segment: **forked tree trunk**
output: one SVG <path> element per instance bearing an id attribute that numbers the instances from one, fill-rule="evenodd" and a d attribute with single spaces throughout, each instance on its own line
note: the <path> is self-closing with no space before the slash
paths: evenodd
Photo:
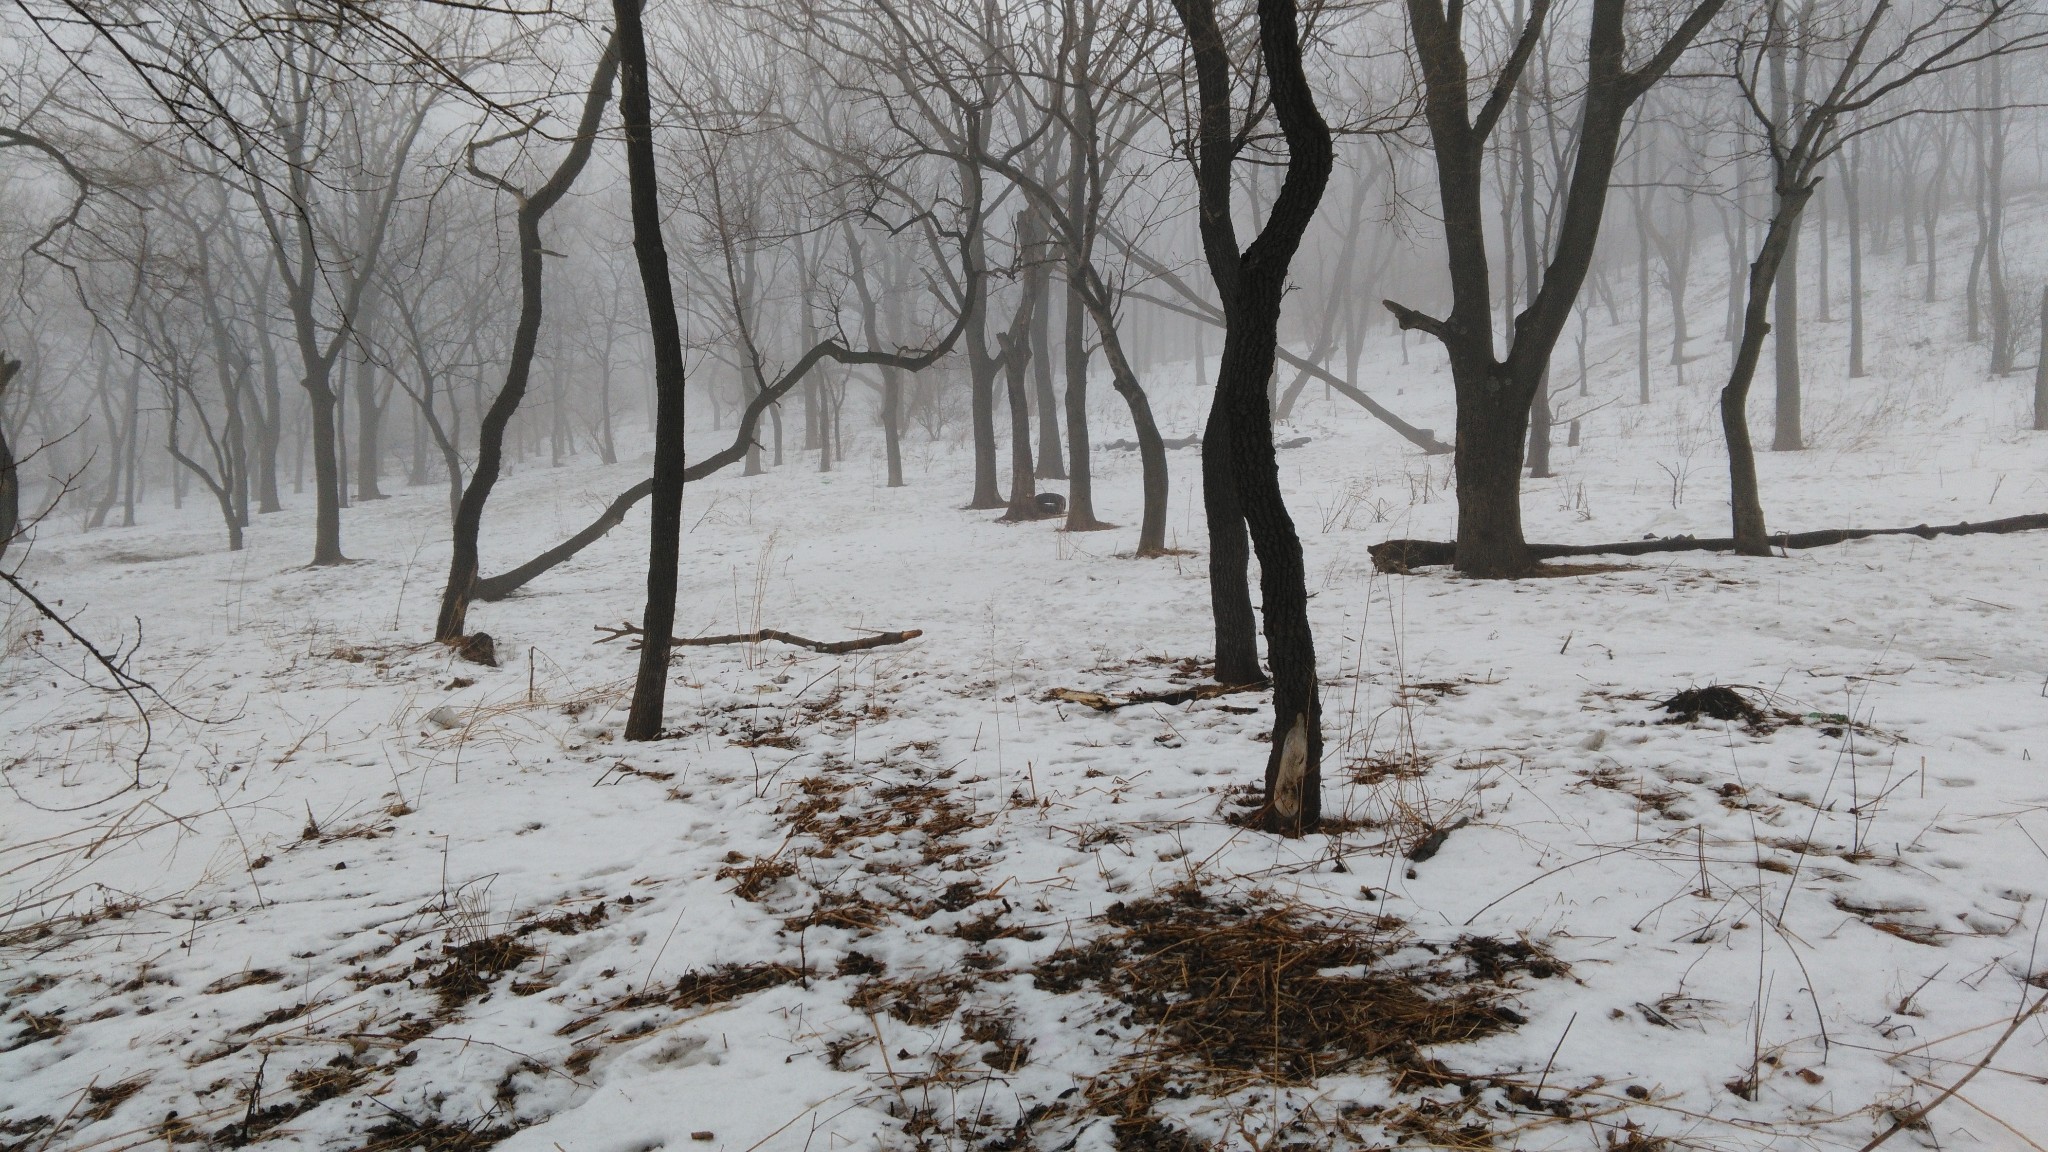
<path id="1" fill-rule="evenodd" d="M 1390 301 L 1386 303 L 1403 327 L 1428 331 L 1446 347 L 1456 396 L 1458 435 L 1455 460 L 1459 502 L 1456 568 L 1469 575 L 1492 579 L 1524 576 L 1536 568 L 1522 531 L 1518 486 L 1531 402 L 1592 262 L 1626 120 L 1632 108 L 1714 18 L 1724 0 L 1698 0 L 1663 42 L 1630 69 L 1627 0 L 1595 0 L 1590 6 L 1578 140 L 1541 289 L 1510 326 L 1511 338 L 1505 358 L 1494 356 L 1491 273 L 1483 236 L 1484 164 L 1490 133 L 1544 32 L 1536 14 L 1549 12 L 1549 5 L 1534 5 L 1500 77 L 1475 116 L 1470 70 L 1458 7 L 1433 0 L 1408 0 L 1408 29 L 1425 91 L 1423 105 L 1432 145 L 1452 293 L 1451 313 L 1442 320 Z"/>
<path id="2" fill-rule="evenodd" d="M 1037 322 L 1047 279 L 1040 273 L 1046 256 L 1045 228 L 1033 211 L 1020 212 L 1016 238 L 1020 256 L 1029 266 L 1010 329 L 997 335 L 1005 383 L 1011 438 L 1011 493 L 1004 520 L 1021 521 L 1040 518 L 1036 504 L 1035 467 L 1031 443 L 1030 386 L 1027 378 L 1032 350 L 1031 332 Z"/>
<path id="3" fill-rule="evenodd" d="M 1175 0 L 1194 62 L 1199 94 L 1197 175 L 1203 248 L 1227 318 L 1210 426 L 1221 434 L 1204 445 L 1205 462 L 1215 452 L 1226 465 L 1236 498 L 1234 508 L 1207 509 L 1213 540 L 1238 532 L 1238 514 L 1260 561 L 1264 627 L 1272 669 L 1274 716 L 1260 820 L 1269 831 L 1300 836 L 1320 820 L 1321 713 L 1301 545 L 1280 487 L 1266 386 L 1274 371 L 1280 315 L 1288 270 L 1325 189 L 1333 161 L 1331 139 L 1304 73 L 1294 0 L 1259 0 L 1257 28 L 1271 102 L 1289 149 L 1286 173 L 1265 224 L 1250 246 L 1240 250 L 1230 215 L 1233 168 L 1240 146 L 1232 120 L 1230 55 L 1211 0 Z"/>

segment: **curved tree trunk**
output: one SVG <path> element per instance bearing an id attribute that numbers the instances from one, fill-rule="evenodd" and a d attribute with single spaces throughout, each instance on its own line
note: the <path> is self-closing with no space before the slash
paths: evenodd
<path id="1" fill-rule="evenodd" d="M 1221 433 L 1221 445 L 1205 442 L 1204 455 L 1227 463 L 1239 513 L 1260 563 L 1263 619 L 1272 671 L 1274 718 L 1260 821 L 1269 831 L 1300 836 L 1320 821 L 1321 713 L 1301 545 L 1280 488 L 1267 385 L 1273 375 L 1280 313 L 1288 270 L 1324 191 L 1333 162 L 1331 139 L 1304 74 L 1294 0 L 1258 0 L 1258 29 L 1272 104 L 1289 147 L 1286 172 L 1266 223 L 1248 248 L 1240 249 L 1230 214 L 1233 168 L 1239 150 L 1232 118 L 1230 57 L 1212 0 L 1175 0 L 1194 62 L 1199 94 L 1197 176 L 1203 249 L 1224 305 L 1226 329 L 1210 426 Z M 1225 540 L 1239 530 L 1234 522 L 1223 525 Z"/>
<path id="2" fill-rule="evenodd" d="M 1813 189 L 1809 186 L 1778 195 L 1776 213 L 1768 225 L 1757 257 L 1750 270 L 1742 332 L 1728 380 L 1720 396 L 1720 414 L 1729 455 L 1731 515 L 1735 550 L 1742 555 L 1770 556 L 1752 445 L 1747 423 L 1747 402 L 1765 337 L 1770 331 L 1769 314 L 1772 293 L 1789 249 L 1796 241 L 1800 215 Z"/>
<path id="3" fill-rule="evenodd" d="M 540 226 L 545 215 L 567 192 L 588 161 L 605 105 L 609 102 L 619 63 L 620 48 L 615 35 L 600 59 L 585 101 L 574 144 L 544 186 L 525 196 L 500 179 L 496 183 L 519 199 L 516 221 L 520 260 L 521 305 L 504 383 L 480 421 L 476 469 L 463 491 L 455 513 L 450 567 L 435 628 L 435 638 L 444 643 L 458 642 L 466 632 L 466 615 L 480 571 L 479 539 L 483 510 L 502 471 L 505 433 L 528 388 L 543 312 L 544 255 Z M 453 468 L 452 448 L 443 443 Z M 653 632 L 666 637 L 667 624 Z M 478 171 L 472 154 L 470 170 Z"/>
<path id="4" fill-rule="evenodd" d="M 684 477 L 686 368 L 663 235 L 652 136 L 648 65 L 641 17 L 644 0 L 614 0 L 618 70 L 621 82 L 621 114 L 625 135 L 634 250 L 650 321 L 656 403 L 647 597 L 642 622 L 644 636 L 624 737 L 630 741 L 657 739 L 661 730 L 677 589 Z"/>

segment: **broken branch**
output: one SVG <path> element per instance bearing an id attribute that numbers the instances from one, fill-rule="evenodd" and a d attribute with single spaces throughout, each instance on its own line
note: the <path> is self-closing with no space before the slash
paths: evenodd
<path id="1" fill-rule="evenodd" d="M 818 641 L 775 629 L 761 629 L 752 632 L 683 638 L 671 637 L 671 647 L 708 646 L 754 643 L 772 640 L 827 654 L 842 654 L 904 643 L 923 635 L 920 629 L 880 632 L 870 636 L 850 640 L 829 642 Z M 643 628 L 627 623 L 617 627 L 596 626 L 596 630 L 606 634 L 596 642 L 603 643 L 623 637 L 635 637 L 628 649 L 638 650 Z"/>
<path id="2" fill-rule="evenodd" d="M 1098 711 L 1107 712 L 1139 704 L 1180 704 L 1215 698 L 1228 694 L 1260 690 L 1269 686 L 1269 681 L 1262 680 L 1238 685 L 1208 684 L 1167 692 L 1139 692 L 1117 700 L 1104 694 L 1068 688 L 1054 688 L 1047 693 L 1045 699 L 1079 704 Z"/>

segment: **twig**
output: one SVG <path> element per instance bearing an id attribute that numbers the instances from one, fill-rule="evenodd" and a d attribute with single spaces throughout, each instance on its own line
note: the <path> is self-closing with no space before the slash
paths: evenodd
<path id="1" fill-rule="evenodd" d="M 2031 1006 L 2016 1014 L 2006 1029 L 1985 1054 L 1951 1085 L 1926 1104 L 1895 1116 L 1891 1127 L 1859 1148 L 1857 1152 L 1872 1152 L 1902 1129 L 1920 1124 L 1940 1105 L 1956 1094 L 1992 1061 L 2008 1040 L 2030 1019 L 2048 1005 L 2048 992 L 2035 999 Z"/>

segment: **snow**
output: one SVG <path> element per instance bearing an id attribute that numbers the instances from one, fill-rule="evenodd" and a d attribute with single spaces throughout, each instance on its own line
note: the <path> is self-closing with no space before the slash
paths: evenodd
<path id="1" fill-rule="evenodd" d="M 1041 1104 L 1030 1147 L 1112 1148 L 1110 1120 L 1072 1105 L 1148 1039 L 1102 994 L 1044 990 L 1029 970 L 1055 950 L 1102 935 L 1104 909 L 1182 884 L 1296 900 L 1350 923 L 1390 914 L 1411 960 L 1475 934 L 1538 944 L 1569 972 L 1516 981 L 1517 1028 L 1428 1053 L 1450 1068 L 1573 1095 L 1574 1123 L 1482 1093 L 1479 1109 L 1506 1148 L 1606 1148 L 1627 1130 L 1705 1148 L 1855 1148 L 1981 1059 L 2048 967 L 2034 952 L 2048 886 L 2048 536 L 1886 537 L 1763 560 L 1687 552 L 1514 584 L 1373 573 L 1365 547 L 1386 537 L 1449 537 L 1448 460 L 1428 458 L 1312 384 L 1280 461 L 1309 568 L 1328 736 L 1325 805 L 1342 830 L 1288 842 L 1226 823 L 1234 795 L 1263 769 L 1267 719 L 1256 695 L 1101 713 L 1044 698 L 1056 686 L 1110 692 L 1169 687 L 1176 662 L 1211 653 L 1194 452 L 1173 452 L 1172 558 L 1128 559 L 1138 513 L 1135 453 L 1098 453 L 1097 498 L 1121 530 L 1080 536 L 960 510 L 970 473 L 957 443 L 916 445 L 905 489 L 883 488 L 871 435 L 830 475 L 801 453 L 769 476 L 718 475 L 688 493 L 679 631 L 924 629 L 912 644 L 838 657 L 770 644 L 678 650 L 664 742 L 619 741 L 633 657 L 592 628 L 639 617 L 645 513 L 514 599 L 473 610 L 504 665 L 479 669 L 424 641 L 445 558 L 445 496 L 430 485 L 346 513 L 347 567 L 308 570 L 309 501 L 260 521 L 244 554 L 223 554 L 207 507 L 148 508 L 147 527 L 82 534 L 46 527 L 27 571 L 99 638 L 142 631 L 133 666 L 180 709 L 154 708 L 138 788 L 125 790 L 142 732 L 123 702 L 77 685 L 78 654 L 15 613 L 0 674 L 0 873 L 11 914 L 1 923 L 0 1140 L 30 1152 L 204 1140 L 322 1149 L 426 1145 L 433 1124 L 513 1132 L 504 1152 L 984 1147 Z M 1774 530 L 1982 519 L 2048 509 L 2048 437 L 2020 432 L 2025 380 L 1988 381 L 1935 318 L 1873 326 L 1873 379 L 1841 380 L 1841 321 L 1808 338 L 1812 449 L 1759 461 Z M 1722 346 L 1702 336 L 1682 388 L 1660 367 L 1652 404 L 1636 407 L 1627 356 L 1597 371 L 1583 443 L 1524 494 L 1530 538 L 1573 542 L 1726 531 L 1712 386 Z M 1458 1100 L 1458 1089 L 1400 1087 L 1370 1067 L 1305 1086 L 1203 1086 L 1159 1110 L 1219 1147 L 1335 1146 L 1343 1107 Z M 2036 1149 L 2048 1138 L 2048 1019 L 2036 1016 L 1904 1146 Z M 553 542 L 639 475 L 628 463 L 515 471 L 486 518 L 487 571 Z M 1371 346 L 1369 390 L 1419 425 L 1451 427 L 1441 354 Z M 1747 685 L 1799 724 L 1668 723 L 1656 701 L 1706 683 Z M 511 934 L 532 952 L 445 1012 L 435 986 L 450 952 Z M 716 1003 L 679 1006 L 678 980 L 769 963 L 810 973 Z M 1165 435 L 1197 431 L 1205 397 L 1180 364 L 1149 379 Z M 990 1068 L 962 1030 L 998 1018 L 1030 1051 L 1016 1067 Z M 1115 395 L 1098 388 L 1096 437 L 1128 436 Z M 1455 826 L 1427 861 L 1403 856 L 1422 834 Z M 988 916 L 1009 934 L 977 942 L 957 931 Z M 1598 339 L 1625 350 L 1634 334 L 1596 319 Z"/>

